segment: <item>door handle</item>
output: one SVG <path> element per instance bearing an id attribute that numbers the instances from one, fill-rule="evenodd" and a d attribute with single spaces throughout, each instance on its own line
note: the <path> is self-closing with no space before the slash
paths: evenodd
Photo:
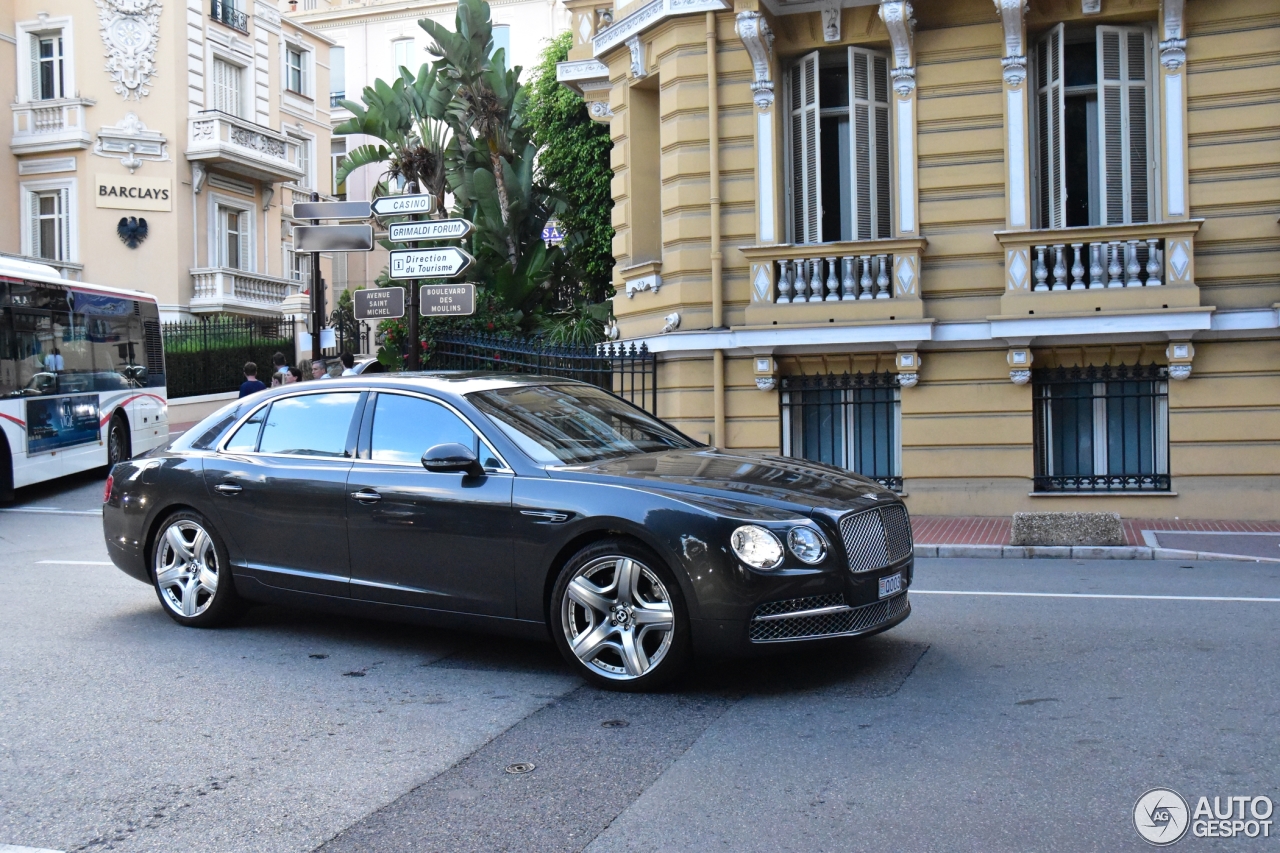
<path id="1" fill-rule="evenodd" d="M 359 502 L 367 504 L 375 503 L 381 500 L 381 495 L 375 491 L 371 490 L 362 490 L 351 493 L 352 498 Z"/>
<path id="2" fill-rule="evenodd" d="M 233 483 L 220 483 L 214 487 L 216 491 L 224 495 L 232 496 L 241 493 L 243 490 L 241 486 Z"/>

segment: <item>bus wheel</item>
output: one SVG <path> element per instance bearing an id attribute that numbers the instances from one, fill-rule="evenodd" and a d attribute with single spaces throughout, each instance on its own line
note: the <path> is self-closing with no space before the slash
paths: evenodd
<path id="1" fill-rule="evenodd" d="M 131 458 L 131 443 L 127 421 L 123 415 L 117 415 L 112 418 L 107 437 L 108 467 Z"/>

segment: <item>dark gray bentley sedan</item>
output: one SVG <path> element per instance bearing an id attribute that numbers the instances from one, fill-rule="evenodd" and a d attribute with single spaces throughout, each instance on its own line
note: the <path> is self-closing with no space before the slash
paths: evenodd
<path id="1" fill-rule="evenodd" d="M 642 690 L 672 678 L 694 654 L 736 654 L 773 644 L 872 634 L 905 620 L 913 565 L 909 516 L 897 495 L 843 470 L 800 460 L 720 451 L 705 447 L 618 397 L 583 383 L 543 377 L 443 373 L 364 376 L 287 386 L 246 397 L 212 415 L 164 449 L 114 467 L 105 487 L 104 532 L 112 559 L 125 573 L 154 586 L 164 610 L 181 625 L 207 628 L 225 622 L 248 602 L 281 602 L 349 613 L 553 639 L 573 668 L 598 686 Z"/>

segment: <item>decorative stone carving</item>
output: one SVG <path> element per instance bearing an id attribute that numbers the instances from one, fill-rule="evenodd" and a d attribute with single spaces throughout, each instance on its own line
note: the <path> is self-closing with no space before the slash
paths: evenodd
<path id="1" fill-rule="evenodd" d="M 192 174 L 192 184 L 193 194 L 199 194 L 203 187 L 207 174 L 205 166 L 198 162 L 192 162 L 191 166 Z"/>
<path id="2" fill-rule="evenodd" d="M 263 182 L 261 186 L 263 199 L 262 206 L 262 211 L 267 211 L 275 193 L 275 188 L 274 184 L 267 182 Z"/>
<path id="3" fill-rule="evenodd" d="M 662 333 L 668 333 L 674 331 L 679 328 L 681 319 L 679 313 L 674 312 L 664 317 L 664 325 L 662 329 Z"/>
<path id="4" fill-rule="evenodd" d="M 167 141 L 163 134 L 148 129 L 135 113 L 129 112 L 115 126 L 102 128 L 98 131 L 94 151 L 96 155 L 106 157 L 120 156 L 121 161 L 132 173 L 146 161 L 168 161 Z"/>
<path id="5" fill-rule="evenodd" d="M 1175 364 L 1169 366 L 1169 375 L 1171 379 L 1181 381 L 1190 377 L 1192 370 L 1192 364 Z"/>
<path id="6" fill-rule="evenodd" d="M 1165 0 L 1162 4 L 1163 12 L 1163 31 L 1165 38 L 1159 42 L 1161 64 L 1171 72 L 1176 72 L 1185 62 L 1186 41 L 1184 36 L 1183 27 L 1184 0 Z"/>
<path id="7" fill-rule="evenodd" d="M 630 52 L 631 61 L 630 64 L 630 73 L 633 78 L 640 79 L 646 76 L 646 72 L 644 58 L 644 46 L 638 35 L 627 40 L 626 44 Z"/>
<path id="8" fill-rule="evenodd" d="M 1028 369 L 1014 369 L 1009 372 L 1009 376 L 1012 383 L 1016 385 L 1025 385 L 1031 380 L 1031 371 Z"/>
<path id="9" fill-rule="evenodd" d="M 900 387 L 908 388 L 913 387 L 918 383 L 918 372 L 921 366 L 921 360 L 918 353 L 910 351 L 898 352 L 895 360 L 898 371 L 898 378 Z"/>
<path id="10" fill-rule="evenodd" d="M 899 373 L 899 383 L 900 387 L 909 388 L 916 386 L 918 383 L 918 373 Z"/>
<path id="11" fill-rule="evenodd" d="M 736 29 L 740 39 L 746 48 L 753 65 L 753 80 L 751 88 L 756 106 L 763 110 L 769 109 L 774 102 L 774 83 L 771 77 L 771 55 L 774 36 L 767 22 L 759 12 L 745 11 L 738 14 L 736 18 Z"/>
<path id="12" fill-rule="evenodd" d="M 275 158 L 286 159 L 286 146 L 281 140 L 275 139 L 247 128 L 232 126 L 230 130 L 230 141 L 234 144 L 254 150 Z"/>
<path id="13" fill-rule="evenodd" d="M 662 281 L 660 273 L 652 273 L 650 274 L 629 280 L 625 283 L 627 298 L 633 298 L 635 293 L 645 291 L 651 290 L 656 293 L 660 289 Z"/>
<path id="14" fill-rule="evenodd" d="M 825 7 L 821 11 L 823 36 L 825 43 L 838 43 L 841 39 L 841 24 L 842 10 L 838 2 Z"/>
<path id="15" fill-rule="evenodd" d="M 755 381 L 758 389 L 762 391 L 772 391 L 776 389 L 777 385 L 777 378 L 770 376 L 765 377 L 756 377 Z"/>
<path id="16" fill-rule="evenodd" d="M 214 135 L 214 122 L 211 120 L 203 120 L 192 123 L 191 130 L 191 137 L 193 141 L 211 140 Z"/>
<path id="17" fill-rule="evenodd" d="M 1026 58 L 1023 40 L 1024 28 L 1024 17 L 1029 9 L 1026 0 L 994 0 L 1003 25 L 1005 45 L 1005 56 L 1001 59 L 1004 79 L 1007 85 L 1014 87 L 1022 84 L 1026 78 Z"/>
<path id="18" fill-rule="evenodd" d="M 891 72 L 895 92 L 906 99 L 916 87 L 913 50 L 913 36 L 915 23 L 911 4 L 905 0 L 885 0 L 879 6 L 879 15 L 888 30 L 893 47 L 894 59 L 894 67 Z"/>
<path id="19" fill-rule="evenodd" d="M 254 15 L 262 20 L 266 23 L 278 27 L 281 22 L 281 17 L 278 11 L 272 8 L 268 4 L 261 2 L 254 2 Z"/>
<path id="20" fill-rule="evenodd" d="M 603 333 L 606 340 L 611 341 L 615 341 L 619 339 L 620 335 L 620 330 L 616 319 L 610 319 L 608 323 L 604 326 Z"/>
<path id="21" fill-rule="evenodd" d="M 614 9 L 607 7 L 595 9 L 596 23 L 596 31 L 600 32 L 612 26 L 614 19 Z"/>
<path id="22" fill-rule="evenodd" d="M 594 101 L 589 103 L 589 112 L 592 118 L 599 120 L 608 119 L 612 118 L 614 114 L 608 102 L 606 101 Z"/>
<path id="23" fill-rule="evenodd" d="M 100 34 L 106 49 L 106 69 L 113 82 L 113 90 L 127 99 L 140 100 L 149 93 L 150 82 L 156 72 L 155 57 L 158 41 L 161 4 L 158 0 L 95 0 L 99 12 Z"/>
<path id="24" fill-rule="evenodd" d="M 1101 0 L 1082 0 L 1082 14 L 1087 15 L 1093 15 L 1101 13 Z"/>

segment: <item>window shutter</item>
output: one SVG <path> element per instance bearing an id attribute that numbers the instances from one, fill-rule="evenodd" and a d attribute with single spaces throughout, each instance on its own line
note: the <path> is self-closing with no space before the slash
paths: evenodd
<path id="1" fill-rule="evenodd" d="M 1148 47 L 1146 30 L 1135 27 L 1098 26 L 1097 30 L 1099 127 L 1100 139 L 1100 169 L 1107 224 L 1126 224 L 1147 222 L 1149 218 L 1149 124 L 1150 84 L 1147 66 Z"/>
<path id="2" fill-rule="evenodd" d="M 44 256 L 41 250 L 40 207 L 40 198 L 38 193 L 30 192 L 27 194 L 29 201 L 29 222 L 30 244 L 30 256 L 38 258 Z"/>
<path id="3" fill-rule="evenodd" d="M 245 271 L 252 271 L 255 265 L 249 238 L 249 216 L 247 212 L 241 212 L 239 216 L 238 246 L 239 260 L 238 268 Z"/>
<path id="4" fill-rule="evenodd" d="M 818 53 L 814 52 L 800 59 L 793 67 L 791 74 L 791 134 L 793 239 L 795 243 L 812 243 L 821 241 L 821 173 L 819 140 Z"/>
<path id="5" fill-rule="evenodd" d="M 1038 228 L 1061 228 L 1065 226 L 1066 193 L 1065 186 L 1063 121 L 1065 110 L 1063 82 L 1063 48 L 1064 26 L 1059 23 L 1041 39 L 1037 46 L 1036 78 L 1037 94 L 1036 102 L 1038 139 L 1037 154 L 1039 217 Z"/>
<path id="6" fill-rule="evenodd" d="M 70 206 L 70 190 L 67 186 L 58 190 L 58 208 L 57 213 L 59 248 L 58 259 L 64 261 L 72 261 L 71 248 L 71 231 L 70 224 L 73 213 Z"/>
<path id="7" fill-rule="evenodd" d="M 30 49 L 31 100 L 42 100 L 40 55 L 40 38 L 35 35 L 29 35 Z"/>
<path id="8" fill-rule="evenodd" d="M 888 60 L 886 56 L 850 46 L 851 82 L 851 110 L 853 153 L 853 190 L 854 208 L 853 240 L 885 239 L 891 236 L 891 194 L 890 169 L 892 154 L 889 145 L 889 107 Z"/>

